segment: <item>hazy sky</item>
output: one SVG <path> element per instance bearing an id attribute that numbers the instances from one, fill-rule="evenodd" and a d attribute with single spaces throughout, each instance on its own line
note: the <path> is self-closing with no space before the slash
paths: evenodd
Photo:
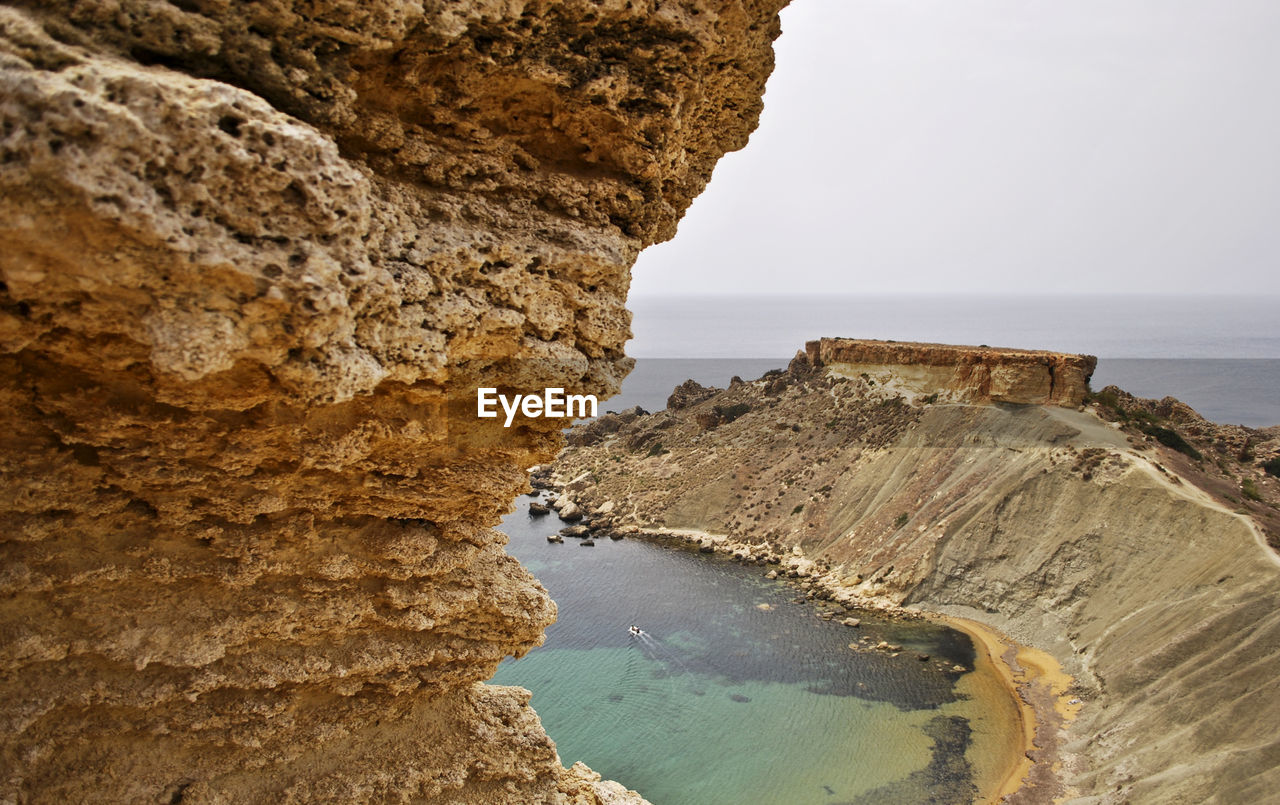
<path id="1" fill-rule="evenodd" d="M 646 250 L 635 268 L 633 294 L 969 292 L 1280 292 L 1280 0 L 796 0 L 786 11 L 760 127 L 744 150 L 723 158 L 709 187 L 688 212 L 674 241 Z"/>

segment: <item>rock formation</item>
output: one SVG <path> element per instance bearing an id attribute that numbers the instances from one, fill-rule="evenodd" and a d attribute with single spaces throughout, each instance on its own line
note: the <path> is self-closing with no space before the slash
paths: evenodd
<path id="1" fill-rule="evenodd" d="M 838 600 L 873 606 L 905 606 L 978 620 L 1055 657 L 1074 678 L 1079 714 L 1060 734 L 1053 701 L 1040 703 L 1051 728 L 1037 733 L 1036 763 L 1014 802 L 1259 802 L 1272 800 L 1280 786 L 1280 740 L 1273 728 L 1280 715 L 1275 666 L 1280 657 L 1280 563 L 1263 534 L 1280 501 L 1280 480 L 1264 472 L 1280 454 L 1277 429 L 1214 428 L 1177 401 L 1140 401 L 1114 389 L 1092 396 L 1090 409 L 913 402 L 874 379 L 804 368 L 808 361 L 720 392 L 684 409 L 640 417 L 565 452 L 555 466 L 558 478 L 592 478 L 573 493 L 583 509 L 611 500 L 624 503 L 590 525 L 600 531 L 687 529 L 705 546 L 721 545 L 747 556 L 784 557 L 780 568 L 810 567 Z M 746 410 L 731 422 L 705 428 L 702 414 L 717 409 Z M 1169 448 L 1164 430 L 1181 434 L 1187 444 Z M 647 449 L 660 438 L 662 452 Z"/>
<path id="2" fill-rule="evenodd" d="M 1079 406 L 1088 390 L 1088 382 L 1096 366 L 1096 357 L 1030 350 L 836 338 L 824 338 L 806 343 L 805 356 L 813 366 L 824 366 L 847 376 L 888 376 L 905 390 L 958 402 L 997 402 L 1021 404 L 1048 404 L 1072 407 Z"/>
<path id="3" fill-rule="evenodd" d="M 0 4 L 0 391 L 4 395 L 0 485 L 0 635 L 0 801 L 616 801 L 626 793 L 579 767 L 565 771 L 520 690 L 481 686 L 503 657 L 533 648 L 556 612 L 544 589 L 505 553 L 493 525 L 527 483 L 525 469 L 558 449 L 557 421 L 524 421 L 510 431 L 473 418 L 477 385 L 609 394 L 626 371 L 628 269 L 642 247 L 667 237 L 723 152 L 743 146 L 760 110 L 780 2 L 520 2 L 44 0 Z"/>

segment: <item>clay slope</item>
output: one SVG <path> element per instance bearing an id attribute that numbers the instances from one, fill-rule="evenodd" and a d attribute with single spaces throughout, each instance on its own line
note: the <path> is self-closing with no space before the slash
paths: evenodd
<path id="1" fill-rule="evenodd" d="M 578 768 L 566 772 L 521 690 L 480 686 L 503 657 L 537 646 L 556 609 L 541 586 L 505 553 L 493 525 L 528 481 L 524 469 L 558 450 L 560 421 L 524 421 L 511 431 L 474 418 L 476 385 L 610 393 L 626 372 L 628 269 L 641 247 L 667 236 L 724 151 L 742 146 L 755 123 L 778 29 L 776 2 L 609 3 L 193 2 L 61 0 L 0 4 L 0 589 L 0 801 L 309 801 L 590 802 L 634 797 Z"/>
<path id="2" fill-rule="evenodd" d="M 1060 736 L 1040 736 L 1042 750 L 1059 741 L 1064 754 L 1031 753 L 1039 762 L 1016 801 L 1241 803 L 1271 801 L 1280 783 L 1280 741 L 1272 727 L 1280 717 L 1280 689 L 1274 669 L 1280 657 L 1280 567 L 1253 520 L 1224 506 L 1172 468 L 1186 465 L 1186 456 L 1122 430 L 1090 410 L 1038 406 L 913 403 L 879 382 L 824 373 L 798 359 L 789 370 L 721 391 L 701 391 L 686 383 L 666 412 L 610 416 L 576 433 L 555 468 L 571 497 L 587 512 L 605 510 L 588 524 L 594 529 L 693 529 L 723 536 L 743 554 L 781 556 L 786 567 L 815 567 L 836 597 L 876 606 L 888 603 L 976 619 L 1055 656 L 1073 676 L 1082 707 Z M 1274 504 L 1275 478 L 1258 482 Z"/>

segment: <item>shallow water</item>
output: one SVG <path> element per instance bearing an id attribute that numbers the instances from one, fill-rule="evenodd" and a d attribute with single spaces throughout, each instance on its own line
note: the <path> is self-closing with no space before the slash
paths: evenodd
<path id="1" fill-rule="evenodd" d="M 524 497 L 502 526 L 511 539 L 509 549 L 544 583 L 559 606 L 559 620 L 547 630 L 547 643 L 521 659 L 504 661 L 493 682 L 526 687 L 566 766 L 580 759 L 602 774 L 639 791 L 657 805 L 953 802 L 968 802 L 1007 755 L 1018 731 L 1008 696 L 983 667 L 963 675 L 949 669 L 955 664 L 975 668 L 974 648 L 966 635 L 928 623 L 898 623 L 865 616 L 857 629 L 818 619 L 811 604 L 796 602 L 797 587 L 763 578 L 764 569 L 646 541 L 598 539 L 592 548 L 574 539 L 551 545 L 544 538 L 562 525 L 556 517 L 529 517 Z M 863 636 L 904 646 L 899 657 L 848 648 Z M 627 631 L 633 622 L 647 632 L 637 639 Z"/>

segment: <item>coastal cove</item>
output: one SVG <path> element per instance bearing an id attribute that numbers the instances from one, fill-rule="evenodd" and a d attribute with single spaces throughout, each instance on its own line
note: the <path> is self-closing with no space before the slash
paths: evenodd
<path id="1" fill-rule="evenodd" d="M 1272 740 L 1267 719 L 1236 714 L 1275 708 L 1267 650 L 1278 627 L 1273 546 L 1280 544 L 1276 484 L 1269 468 L 1280 456 L 1279 431 L 1210 423 L 1176 399 L 1139 399 L 1113 386 L 1092 392 L 1084 382 L 1092 357 L 946 345 L 825 339 L 808 343 L 788 367 L 714 390 L 686 380 L 651 414 L 629 409 L 575 427 L 554 466 L 532 478 L 564 492 L 561 513 L 576 507 L 589 534 L 666 533 L 701 549 L 779 563 L 779 571 L 805 577 L 813 597 L 855 607 L 953 617 L 994 656 L 1024 705 L 1026 773 L 1015 771 L 1015 802 L 1088 801 L 1100 791 L 1138 801 L 1266 801 L 1270 761 L 1249 749 Z M 1074 371 L 1045 371 L 1051 361 L 1065 368 L 1075 360 Z"/>
<path id="2" fill-rule="evenodd" d="M 848 3 L 786 0 L 643 2 L 0 0 L 0 590 L 0 805 L 95 803 L 438 805 L 1280 805 L 1280 271 L 1280 159 L 1279 3 Z"/>
<path id="3" fill-rule="evenodd" d="M 679 538 L 597 539 L 593 546 L 547 541 L 562 525 L 556 517 L 532 517 L 523 498 L 501 527 L 512 539 L 507 548 L 545 584 L 559 608 L 558 622 L 548 628 L 546 645 L 501 666 L 493 682 L 530 688 L 534 706 L 566 765 L 580 760 L 661 805 L 685 803 L 816 803 L 939 801 L 991 801 L 1016 787 L 1025 769 L 1024 721 L 1016 698 L 982 641 L 936 623 L 871 612 L 847 612 L 830 602 L 806 599 L 801 580 L 765 579 L 769 567 L 733 562 L 724 554 L 703 554 Z M 846 615 L 858 615 L 859 627 L 841 625 Z M 635 638 L 626 629 L 634 622 L 647 632 Z"/>

